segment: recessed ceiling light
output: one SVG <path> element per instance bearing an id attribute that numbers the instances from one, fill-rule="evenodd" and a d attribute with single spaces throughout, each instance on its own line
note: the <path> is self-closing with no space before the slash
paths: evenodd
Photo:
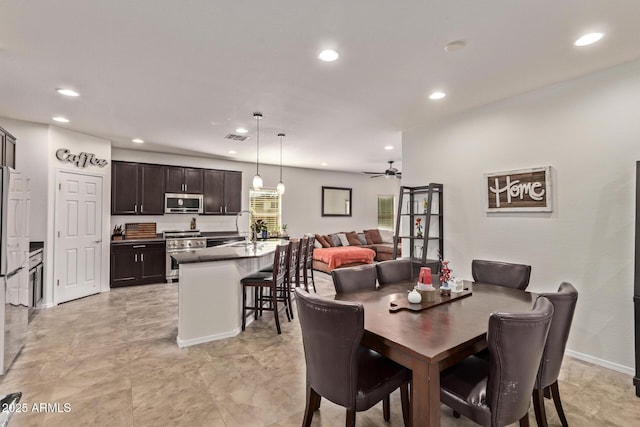
<path id="1" fill-rule="evenodd" d="M 326 62 L 330 62 L 334 61 L 338 59 L 339 55 L 336 51 L 329 49 L 321 52 L 318 56 L 319 59 Z"/>
<path id="2" fill-rule="evenodd" d="M 228 151 L 229 154 L 237 154 L 237 152 L 233 150 Z"/>
<path id="3" fill-rule="evenodd" d="M 429 99 L 434 100 L 439 100 L 447 96 L 446 95 L 444 92 L 439 91 L 435 91 L 429 95 Z"/>
<path id="4" fill-rule="evenodd" d="M 384 147 L 386 151 L 387 150 L 393 150 L 394 148 L 394 146 L 388 145 Z"/>
<path id="5" fill-rule="evenodd" d="M 57 117 L 53 117 L 53 120 L 57 122 L 64 123 L 69 123 L 70 120 L 64 117 L 58 116 Z"/>
<path id="6" fill-rule="evenodd" d="M 447 44 L 444 48 L 446 52 L 453 52 L 461 50 L 466 46 L 465 42 L 461 40 L 457 40 Z"/>
<path id="7" fill-rule="evenodd" d="M 79 93 L 71 89 L 59 88 L 55 90 L 60 94 L 70 97 L 78 97 L 79 95 Z"/>
<path id="8" fill-rule="evenodd" d="M 586 46 L 594 43 L 598 41 L 603 38 L 604 34 L 604 33 L 595 32 L 593 33 L 589 33 L 582 36 L 574 42 L 574 45 L 578 47 Z"/>
<path id="9" fill-rule="evenodd" d="M 143 142 L 145 141 L 139 138 L 134 138 L 136 139 L 132 139 L 132 142 L 139 144 L 145 143 Z"/>
<path id="10" fill-rule="evenodd" d="M 321 166 L 327 166 L 327 164 L 328 163 L 325 162 L 321 163 Z"/>
<path id="11" fill-rule="evenodd" d="M 248 132 L 248 130 L 244 128 L 241 127 L 236 129 L 236 132 L 240 134 L 244 134 Z"/>

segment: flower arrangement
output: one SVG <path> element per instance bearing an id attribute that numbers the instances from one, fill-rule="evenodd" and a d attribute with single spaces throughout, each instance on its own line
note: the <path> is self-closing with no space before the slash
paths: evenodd
<path id="1" fill-rule="evenodd" d="M 259 219 L 255 221 L 255 222 L 251 227 L 256 236 L 260 236 L 260 235 L 264 238 L 266 238 L 268 229 L 267 228 L 267 224 L 261 219 Z"/>
<path id="2" fill-rule="evenodd" d="M 416 230 L 416 236 L 419 237 L 423 237 L 423 227 L 421 223 L 422 219 L 422 218 L 418 217 L 420 218 L 416 218 L 415 224 Z"/>

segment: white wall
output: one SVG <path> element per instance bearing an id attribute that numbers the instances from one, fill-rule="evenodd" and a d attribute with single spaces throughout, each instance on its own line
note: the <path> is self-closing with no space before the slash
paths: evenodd
<path id="1" fill-rule="evenodd" d="M 457 276 L 471 278 L 470 265 L 473 258 L 492 259 L 532 264 L 531 291 L 555 291 L 562 280 L 572 282 L 580 293 L 568 348 L 575 355 L 629 373 L 633 373 L 633 290 L 635 194 L 635 163 L 640 157 L 640 62 L 634 62 L 532 92 L 459 115 L 445 122 L 431 124 L 403 133 L 403 185 L 416 185 L 435 182 L 444 183 L 445 243 L 444 252 Z M 553 213 L 485 213 L 483 203 L 483 173 L 534 167 L 552 165 L 553 182 Z"/>
<path id="2" fill-rule="evenodd" d="M 399 188 L 399 180 L 373 179 L 361 174 L 284 167 L 283 179 L 287 190 L 283 196 L 282 219 L 288 226 L 290 236 L 297 236 L 307 233 L 326 233 L 340 231 L 360 230 L 377 227 L 377 194 L 386 194 L 397 195 Z M 112 159 L 117 160 L 242 171 L 243 175 L 243 188 L 242 207 L 247 210 L 249 203 L 249 191 L 255 171 L 255 164 L 205 158 L 172 155 L 114 148 L 112 152 Z M 321 217 L 321 186 L 349 187 L 353 189 L 352 193 L 353 217 Z M 156 222 L 158 231 L 180 228 L 188 229 L 192 215 L 171 214 L 160 216 L 111 216 L 111 227 L 128 222 Z M 197 227 L 203 231 L 235 231 L 235 216 L 202 216 L 197 216 Z M 274 188 L 279 180 L 279 167 L 270 165 L 260 165 L 260 172 L 266 188 Z"/>

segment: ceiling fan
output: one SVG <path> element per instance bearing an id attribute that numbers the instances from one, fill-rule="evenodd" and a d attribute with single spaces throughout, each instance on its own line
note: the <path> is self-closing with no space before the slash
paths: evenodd
<path id="1" fill-rule="evenodd" d="M 383 172 L 363 172 L 361 173 L 373 175 L 370 177 L 372 178 L 376 178 L 380 177 L 391 178 L 395 177 L 399 179 L 401 178 L 401 176 L 402 172 L 398 171 L 398 169 L 394 168 L 393 165 L 394 161 L 388 161 L 390 167 Z"/>

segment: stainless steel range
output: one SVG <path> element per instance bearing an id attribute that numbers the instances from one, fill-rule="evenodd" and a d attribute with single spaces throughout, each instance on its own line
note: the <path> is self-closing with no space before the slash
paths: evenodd
<path id="1" fill-rule="evenodd" d="M 199 230 L 189 230 L 187 231 L 167 231 L 163 232 L 163 237 L 166 242 L 166 277 L 167 281 L 171 281 L 178 280 L 178 265 L 171 257 L 171 255 L 182 252 L 202 249 L 206 248 L 206 237 L 203 238 Z"/>

